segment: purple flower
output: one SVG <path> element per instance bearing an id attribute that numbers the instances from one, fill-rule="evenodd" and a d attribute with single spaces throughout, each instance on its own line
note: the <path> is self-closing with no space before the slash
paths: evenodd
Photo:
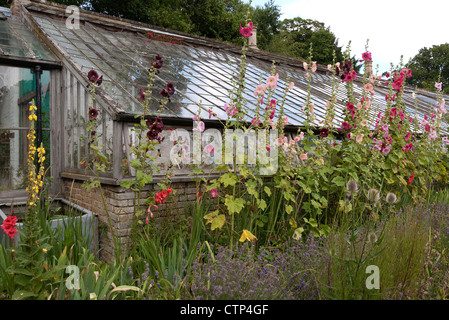
<path id="1" fill-rule="evenodd" d="M 99 77 L 96 82 L 97 86 L 100 86 L 102 83 L 103 79 L 103 75 Z"/>
<path id="2" fill-rule="evenodd" d="M 140 89 L 139 94 L 140 95 L 139 100 L 143 102 L 145 100 L 145 96 L 144 91 L 143 89 Z"/>
<path id="3" fill-rule="evenodd" d="M 175 92 L 175 88 L 173 82 L 168 82 L 166 86 L 166 91 L 167 91 L 169 95 L 173 95 Z"/>
<path id="4" fill-rule="evenodd" d="M 89 117 L 92 119 L 95 119 L 98 115 L 98 110 L 94 108 L 91 108 L 88 113 L 89 113 Z"/>
<path id="5" fill-rule="evenodd" d="M 94 70 L 90 70 L 88 73 L 88 77 L 89 81 L 94 82 L 96 82 L 99 78 L 99 77 L 98 73 Z"/>

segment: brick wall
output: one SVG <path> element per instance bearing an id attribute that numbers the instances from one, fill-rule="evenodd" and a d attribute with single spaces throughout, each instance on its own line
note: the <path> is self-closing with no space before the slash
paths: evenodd
<path id="1" fill-rule="evenodd" d="M 100 258 L 105 261 L 111 261 L 114 257 L 114 244 L 108 221 L 108 217 L 101 196 L 100 189 L 92 189 L 88 192 L 82 185 L 83 181 L 64 178 L 62 181 L 62 196 L 66 199 L 98 215 L 100 230 L 99 234 Z M 113 231 L 122 248 L 122 252 L 125 253 L 129 250 L 131 242 L 131 231 L 134 213 L 134 192 L 119 186 L 103 185 L 102 188 Z M 193 180 L 188 182 L 176 182 L 169 185 L 177 192 L 168 197 L 166 203 L 159 205 L 157 210 L 152 210 L 154 214 L 154 220 L 150 223 L 160 223 L 166 220 L 179 218 L 183 218 L 185 214 L 185 210 L 196 201 L 197 197 L 196 183 Z M 142 194 L 141 204 L 146 213 L 145 200 L 148 195 L 152 196 L 161 188 L 155 184 L 147 186 Z"/>

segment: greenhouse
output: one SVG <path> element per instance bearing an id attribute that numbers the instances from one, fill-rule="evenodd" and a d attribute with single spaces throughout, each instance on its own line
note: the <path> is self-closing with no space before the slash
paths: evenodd
<path id="1" fill-rule="evenodd" d="M 157 54 L 162 57 L 164 64 L 155 77 L 150 109 L 162 119 L 166 139 L 159 143 L 155 161 L 162 169 L 144 191 L 158 190 L 156 183 L 163 180 L 174 142 L 168 137 L 172 130 L 184 129 L 192 135 L 196 126 L 194 118 L 198 117 L 203 120 L 207 128 L 213 128 L 221 132 L 227 117 L 226 105 L 232 88 L 231 81 L 240 67 L 241 48 L 227 43 L 83 10 L 79 14 L 79 27 L 67 25 L 72 13 L 65 6 L 35 1 L 15 1 L 10 9 L 2 8 L 0 14 L 0 209 L 6 218 L 12 207 L 26 204 L 27 133 L 29 129 L 28 110 L 30 104 L 35 103 L 37 108 L 37 143 L 42 142 L 48 154 L 44 163 L 51 181 L 48 197 L 67 201 L 95 214 L 101 223 L 108 221 L 98 190 L 87 190 L 81 185 L 91 177 L 84 165 L 91 155 L 86 123 L 89 119 L 89 105 L 99 111 L 99 122 L 96 132 L 108 163 L 100 179 L 114 231 L 123 245 L 128 242 L 133 213 L 134 192 L 122 186 L 122 181 L 132 180 L 136 173 L 132 165 L 132 147 L 138 144 L 133 129 L 143 108 L 140 91 L 148 85 L 148 70 Z M 293 139 L 306 121 L 303 107 L 312 101 L 315 115 L 311 127 L 318 136 L 320 126 L 326 119 L 326 104 L 332 97 L 334 75 L 324 66 L 318 66 L 316 72 L 310 74 L 310 86 L 301 60 L 273 54 L 259 50 L 257 46 L 248 48 L 245 81 L 248 90 L 242 94 L 248 105 L 257 105 L 258 101 L 253 91 L 270 76 L 274 65 L 279 78 L 276 86 L 283 89 L 294 83 L 282 106 L 284 115 L 288 119 L 284 129 L 288 137 Z M 171 179 L 171 187 L 177 191 L 175 198 L 159 206 L 160 217 L 183 215 L 185 206 L 197 200 L 197 191 L 188 166 L 177 166 Z M 437 100 L 436 93 L 405 87 L 402 97 L 407 113 L 422 117 L 433 112 Z M 379 84 L 371 98 L 371 119 L 387 108 L 388 85 Z M 347 89 L 342 84 L 336 93 L 334 125 L 338 127 L 345 119 Z M 161 97 L 160 92 L 170 82 L 174 84 L 176 90 L 163 110 L 158 113 Z M 99 239 L 104 260 L 113 258 L 113 244 L 109 237 Z M 92 69 L 103 79 L 92 100 L 88 75 Z M 354 97 L 360 99 L 364 94 L 362 74 L 353 83 Z M 258 114 L 256 108 L 249 108 L 242 121 L 249 124 Z M 278 89 L 271 98 L 280 101 L 283 93 Z M 272 121 L 277 121 L 278 108 Z"/>

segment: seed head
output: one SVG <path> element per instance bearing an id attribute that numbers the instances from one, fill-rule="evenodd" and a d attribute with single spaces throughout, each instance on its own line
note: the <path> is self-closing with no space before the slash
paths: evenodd
<path id="1" fill-rule="evenodd" d="M 358 185 L 356 181 L 352 179 L 348 181 L 346 185 L 347 190 L 351 193 L 357 193 L 358 191 Z"/>
<path id="2" fill-rule="evenodd" d="M 368 196 L 367 194 L 368 200 L 372 203 L 377 203 L 380 199 L 380 195 L 378 190 L 374 188 L 372 188 L 368 190 Z"/>
<path id="3" fill-rule="evenodd" d="M 397 202 L 397 196 L 393 193 L 389 192 L 386 196 L 386 202 L 390 204 L 393 204 Z"/>

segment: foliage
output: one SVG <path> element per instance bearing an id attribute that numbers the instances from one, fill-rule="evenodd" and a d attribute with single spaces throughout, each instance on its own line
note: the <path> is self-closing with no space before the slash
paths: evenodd
<path id="1" fill-rule="evenodd" d="M 446 44 L 435 45 L 428 47 L 421 48 L 417 54 L 408 62 L 407 66 L 413 70 L 413 77 L 406 80 L 408 84 L 429 90 L 435 90 L 435 82 L 440 78 L 443 87 L 442 92 L 446 94 L 448 93 L 449 83 L 449 69 L 447 61 L 449 52 L 449 43 L 444 43 Z"/>

